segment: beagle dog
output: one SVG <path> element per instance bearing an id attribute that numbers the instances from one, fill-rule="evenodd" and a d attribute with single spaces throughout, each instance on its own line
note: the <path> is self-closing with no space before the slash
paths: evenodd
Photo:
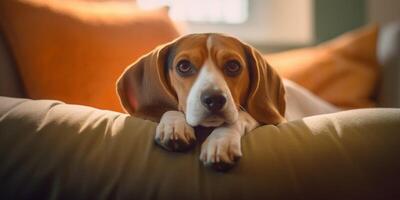
<path id="1" fill-rule="evenodd" d="M 125 70 L 117 82 L 117 91 L 122 105 L 126 111 L 132 115 L 158 122 L 154 140 L 165 149 L 173 151 L 181 151 L 187 149 L 195 142 L 196 138 L 193 127 L 200 126 L 215 128 L 201 146 L 200 160 L 206 165 L 211 165 L 220 168 L 229 168 L 242 156 L 241 147 L 241 137 L 258 126 L 265 124 L 271 124 L 276 125 L 284 121 L 285 105 L 285 90 L 282 80 L 257 50 L 233 37 L 215 33 L 186 35 L 159 47 L 139 59 Z"/>

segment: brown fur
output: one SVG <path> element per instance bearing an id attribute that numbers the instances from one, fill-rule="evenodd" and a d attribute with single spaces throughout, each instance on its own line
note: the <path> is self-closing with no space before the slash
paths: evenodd
<path id="1" fill-rule="evenodd" d="M 222 72 L 223 63 L 233 58 L 239 61 L 243 67 L 240 75 L 234 77 L 224 76 L 231 92 L 234 100 L 239 110 L 239 105 L 244 109 L 261 124 L 277 124 L 284 121 L 285 103 L 284 96 L 285 92 L 281 78 L 277 74 L 268 64 L 263 58 L 259 52 L 250 46 L 241 42 L 235 38 L 219 34 L 192 34 L 180 38 L 157 48 L 128 67 L 119 79 L 117 83 L 117 89 L 121 103 L 128 113 L 155 121 L 159 121 L 162 114 L 169 110 L 174 110 L 185 111 L 187 97 L 191 87 L 196 79 L 197 75 L 186 77 L 182 77 L 177 75 L 174 67 L 180 58 L 184 57 L 189 60 L 197 67 L 202 66 L 206 58 L 210 56 L 212 60 L 220 70 Z M 212 38 L 211 52 L 208 56 L 207 39 L 210 35 Z"/>

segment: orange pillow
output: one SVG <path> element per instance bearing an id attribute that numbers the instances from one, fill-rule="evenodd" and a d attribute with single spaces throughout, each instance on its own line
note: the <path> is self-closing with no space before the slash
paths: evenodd
<path id="1" fill-rule="evenodd" d="M 162 9 L 151 11 L 144 11 L 137 8 L 132 2 L 95 2 L 40 0 L 1 0 L 0 5 L 0 24 L 10 45 L 18 66 L 27 93 L 30 98 L 39 99 L 45 98 L 61 100 L 70 103 L 82 104 L 110 110 L 122 111 L 115 90 L 115 82 L 125 68 L 139 57 L 158 45 L 171 40 L 178 36 L 178 32 L 167 14 L 167 9 Z"/>
<path id="2" fill-rule="evenodd" d="M 372 25 L 343 35 L 331 41 L 319 45 L 315 47 L 306 48 L 279 53 L 266 55 L 267 60 L 278 72 L 282 76 L 298 83 L 324 99 L 338 106 L 345 108 L 352 108 L 371 107 L 375 105 L 374 97 L 379 79 L 379 65 L 377 61 L 376 50 L 378 30 L 378 26 Z"/>

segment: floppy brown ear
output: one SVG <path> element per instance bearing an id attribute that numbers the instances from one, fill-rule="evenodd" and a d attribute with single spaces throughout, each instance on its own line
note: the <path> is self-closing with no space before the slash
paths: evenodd
<path id="1" fill-rule="evenodd" d="M 167 61 L 171 47 L 172 47 L 174 42 L 158 47 L 149 53 L 139 59 L 131 65 L 127 67 L 117 81 L 117 91 L 121 105 L 122 105 L 126 112 L 132 115 L 158 122 L 164 113 L 169 110 L 177 110 L 178 102 L 169 82 Z"/>
<path id="2" fill-rule="evenodd" d="M 285 99 L 285 91 L 283 83 L 280 77 L 277 73 L 267 62 L 261 55 L 257 50 L 248 45 L 244 44 L 245 51 L 247 55 L 248 59 L 248 63 L 250 75 L 250 90 L 248 99 L 245 107 L 248 113 L 255 119 L 260 123 L 265 124 L 278 124 L 285 121 L 284 115 L 285 111 L 286 104 Z"/>

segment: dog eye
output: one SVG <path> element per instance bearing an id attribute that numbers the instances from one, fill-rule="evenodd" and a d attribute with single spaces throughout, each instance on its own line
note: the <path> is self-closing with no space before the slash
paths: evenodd
<path id="1" fill-rule="evenodd" d="M 196 70 L 195 69 L 190 61 L 186 60 L 182 60 L 180 61 L 179 61 L 176 67 L 178 74 L 182 76 L 189 76 L 195 73 Z"/>
<path id="2" fill-rule="evenodd" d="M 241 66 L 239 62 L 235 60 L 229 60 L 231 61 L 226 62 L 224 66 L 224 70 L 225 74 L 227 74 L 229 76 L 234 76 L 238 75 L 241 71 Z"/>

